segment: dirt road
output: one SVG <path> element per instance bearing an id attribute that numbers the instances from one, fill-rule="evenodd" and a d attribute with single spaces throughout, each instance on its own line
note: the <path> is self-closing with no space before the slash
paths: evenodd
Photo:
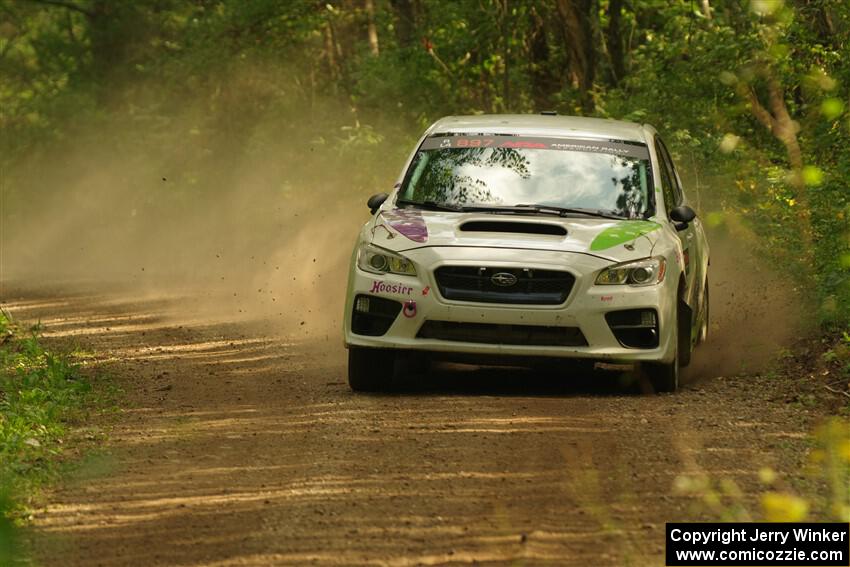
<path id="1" fill-rule="evenodd" d="M 798 407 L 787 404 L 782 384 L 769 377 L 721 377 L 692 383 L 677 395 L 641 396 L 618 388 L 616 372 L 598 372 L 578 385 L 568 380 L 505 368 L 441 367 L 391 395 L 355 395 L 345 384 L 344 352 L 337 337 L 306 340 L 275 334 L 273 324 L 220 322 L 194 312 L 191 295 L 150 296 L 122 293 L 73 293 L 21 288 L 6 290 L 4 302 L 18 320 L 43 320 L 48 340 L 67 345 L 78 343 L 96 354 L 87 364 L 111 375 L 124 390 L 127 409 L 115 418 L 97 472 L 59 486 L 35 514 L 32 544 L 43 565 L 180 565 L 365 564 L 398 566 L 452 563 L 539 565 L 661 565 L 664 522 L 710 518 L 690 499 L 671 490 L 677 476 L 702 473 L 734 481 L 751 493 L 757 487 L 756 472 L 766 464 L 787 472 L 795 470 L 809 419 Z"/>

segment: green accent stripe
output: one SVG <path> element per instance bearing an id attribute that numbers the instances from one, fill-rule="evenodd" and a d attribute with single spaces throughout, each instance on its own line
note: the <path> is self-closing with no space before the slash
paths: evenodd
<path id="1" fill-rule="evenodd" d="M 632 221 L 625 221 L 617 224 L 602 231 L 595 237 L 590 246 L 590 250 L 595 251 L 607 249 L 617 245 L 625 243 L 635 239 L 643 235 L 661 228 L 660 224 L 651 221 L 636 220 Z"/>

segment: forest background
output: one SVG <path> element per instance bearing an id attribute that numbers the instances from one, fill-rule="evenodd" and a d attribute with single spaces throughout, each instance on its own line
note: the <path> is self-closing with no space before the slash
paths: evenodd
<path id="1" fill-rule="evenodd" d="M 850 321 L 850 191 L 850 119 L 848 115 L 850 4 L 841 0 L 351 0 L 333 2 L 258 0 L 0 0 L 0 153 L 3 259 L 6 277 L 49 266 L 84 274 L 200 265 L 239 242 L 230 259 L 238 269 L 273 240 L 292 244 L 304 230 L 291 215 L 325 216 L 363 206 L 364 197 L 390 188 L 404 157 L 423 128 L 444 114 L 525 113 L 547 110 L 652 123 L 664 134 L 687 181 L 687 189 L 709 227 L 730 232 L 802 288 L 813 321 L 840 330 Z"/>

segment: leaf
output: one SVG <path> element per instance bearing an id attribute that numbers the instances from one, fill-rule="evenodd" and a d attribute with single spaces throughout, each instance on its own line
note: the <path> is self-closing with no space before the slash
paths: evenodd
<path id="1" fill-rule="evenodd" d="M 801 522 L 807 517 L 809 509 L 809 505 L 807 501 L 790 493 L 768 492 L 762 495 L 761 501 L 762 507 L 766 520 L 772 522 Z"/>

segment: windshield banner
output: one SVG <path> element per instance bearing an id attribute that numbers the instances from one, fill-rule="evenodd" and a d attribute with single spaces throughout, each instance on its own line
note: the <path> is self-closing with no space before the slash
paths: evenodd
<path id="1" fill-rule="evenodd" d="M 442 135 L 426 138 L 419 150 L 448 149 L 489 148 L 540 149 L 582 152 L 603 153 L 639 159 L 649 159 L 649 152 L 647 146 L 643 144 L 618 141 L 516 136 L 502 135 Z"/>

